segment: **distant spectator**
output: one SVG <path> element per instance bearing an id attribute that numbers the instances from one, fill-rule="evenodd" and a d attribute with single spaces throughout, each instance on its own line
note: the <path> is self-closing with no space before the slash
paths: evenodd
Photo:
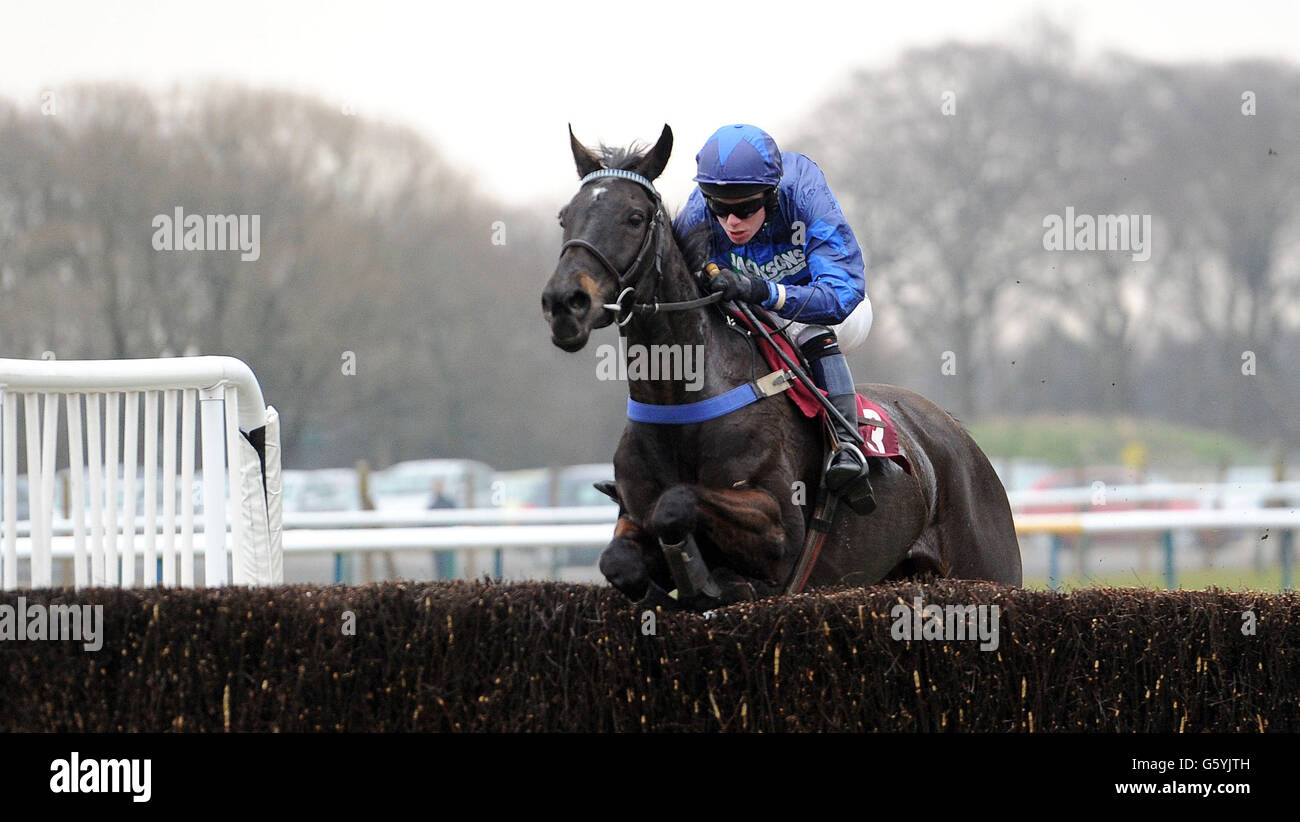
<path id="1" fill-rule="evenodd" d="M 445 485 L 443 479 L 436 479 L 432 481 L 431 492 L 431 500 L 427 507 L 429 510 L 438 509 L 445 509 L 458 507 L 455 501 L 446 495 L 445 490 Z"/>
<path id="2" fill-rule="evenodd" d="M 456 578 L 456 556 L 454 552 L 448 551 L 436 551 L 434 555 L 434 578 L 443 580 Z M 433 479 L 431 486 L 431 496 L 428 510 L 457 508 L 457 503 L 446 494 L 444 481 L 440 479 Z"/>

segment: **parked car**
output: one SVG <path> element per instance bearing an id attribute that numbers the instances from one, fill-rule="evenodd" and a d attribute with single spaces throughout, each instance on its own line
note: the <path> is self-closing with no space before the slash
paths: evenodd
<path id="1" fill-rule="evenodd" d="M 595 482 L 615 479 L 612 463 L 593 463 L 551 468 L 536 468 L 497 472 L 496 478 L 496 494 L 500 505 L 507 507 L 571 507 L 611 505 L 613 501 L 592 486 Z"/>
<path id="2" fill-rule="evenodd" d="M 495 506 L 510 508 L 531 508 L 548 507 L 551 503 L 553 470 L 546 468 L 534 468 L 497 472 L 493 480 L 492 501 Z"/>
<path id="3" fill-rule="evenodd" d="M 346 468 L 312 470 L 303 472 L 304 476 L 296 482 L 293 510 L 307 512 L 355 511 L 362 509 L 358 477 L 355 470 Z"/>
<path id="4" fill-rule="evenodd" d="M 309 471 L 300 469 L 281 469 L 281 487 L 282 513 L 296 512 L 300 510 L 300 499 Z"/>
<path id="5" fill-rule="evenodd" d="M 16 521 L 24 521 L 30 518 L 29 503 L 28 476 L 19 474 L 16 481 L 17 490 Z M 0 523 L 4 520 L 4 494 L 0 488 Z"/>
<path id="6" fill-rule="evenodd" d="M 561 506 L 597 506 L 614 504 L 612 500 L 594 487 L 594 482 L 614 481 L 614 469 L 612 463 L 591 463 L 571 466 L 561 469 L 557 478 L 557 504 Z"/>
<path id="7" fill-rule="evenodd" d="M 556 482 L 556 503 L 561 506 L 614 506 L 613 501 L 593 486 L 594 482 L 614 480 L 614 469 L 612 463 L 596 463 L 570 466 L 559 470 Z M 596 567 L 602 548 L 571 548 L 565 550 L 562 560 L 566 566 Z"/>
<path id="8" fill-rule="evenodd" d="M 55 497 L 56 515 L 67 518 L 72 516 L 72 501 L 70 497 L 70 470 L 66 467 L 59 470 L 56 476 Z M 203 473 L 201 469 L 194 469 L 188 500 L 192 503 L 195 517 L 201 516 L 204 510 Z M 135 482 L 135 516 L 143 516 L 145 508 L 144 470 L 137 468 Z M 164 488 L 162 470 L 157 470 L 154 476 L 156 515 L 161 517 L 163 510 Z M 124 496 L 126 492 L 124 475 L 119 466 L 116 483 L 117 495 L 116 510 L 125 511 Z M 82 502 L 85 511 L 89 511 L 91 496 L 91 483 L 86 466 L 82 474 Z M 179 520 L 186 499 L 181 492 L 181 477 L 178 465 L 175 473 L 176 505 L 176 515 Z M 107 476 L 100 476 L 100 495 L 107 494 Z"/>
<path id="9" fill-rule="evenodd" d="M 479 461 L 458 459 L 430 459 L 401 462 L 373 474 L 370 481 L 370 495 L 377 509 L 405 511 L 426 510 L 434 501 L 435 483 L 441 486 L 442 492 L 455 507 L 488 507 L 491 503 L 491 484 L 494 478 L 494 470 L 489 466 Z"/>

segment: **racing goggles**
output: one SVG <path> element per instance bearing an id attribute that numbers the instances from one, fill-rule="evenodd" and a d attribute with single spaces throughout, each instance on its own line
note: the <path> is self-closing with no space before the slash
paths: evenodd
<path id="1" fill-rule="evenodd" d="M 740 219 L 745 219 L 755 214 L 766 205 L 767 196 L 765 195 L 735 203 L 725 203 L 711 196 L 704 195 L 705 202 L 710 211 L 721 219 L 733 214 Z"/>

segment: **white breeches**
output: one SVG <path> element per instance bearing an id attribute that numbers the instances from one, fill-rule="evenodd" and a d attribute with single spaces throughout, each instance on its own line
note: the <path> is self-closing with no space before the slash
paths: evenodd
<path id="1" fill-rule="evenodd" d="M 840 350 L 846 353 L 860 346 L 866 339 L 872 326 L 873 318 L 872 306 L 869 297 L 864 297 L 861 303 L 839 324 L 831 326 L 819 325 L 811 325 L 795 322 L 789 324 L 788 333 L 800 346 L 812 336 L 827 329 L 835 332 Z"/>

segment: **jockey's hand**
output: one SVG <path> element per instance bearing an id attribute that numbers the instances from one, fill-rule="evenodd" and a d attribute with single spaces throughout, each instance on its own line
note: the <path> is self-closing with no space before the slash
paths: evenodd
<path id="1" fill-rule="evenodd" d="M 739 300 L 751 303 L 760 304 L 769 298 L 769 291 L 766 281 L 734 270 L 729 269 L 722 271 L 709 280 L 709 289 L 713 292 L 721 292 L 726 300 Z"/>

